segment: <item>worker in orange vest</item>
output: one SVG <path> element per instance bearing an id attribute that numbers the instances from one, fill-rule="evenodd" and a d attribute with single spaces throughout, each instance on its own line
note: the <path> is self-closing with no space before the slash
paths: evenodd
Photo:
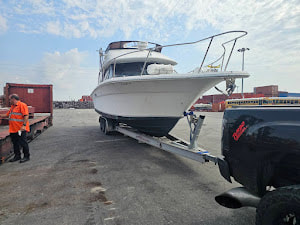
<path id="1" fill-rule="evenodd" d="M 11 159 L 10 162 L 14 162 L 20 160 L 20 164 L 30 160 L 29 146 L 28 145 L 27 141 L 26 132 L 30 132 L 29 125 L 29 114 L 27 105 L 19 100 L 19 96 L 17 94 L 13 94 L 9 96 L 10 104 L 11 102 L 11 107 L 9 111 L 5 114 L 0 115 L 0 118 L 8 118 L 9 120 L 9 131 L 11 139 L 13 144 L 14 150 L 14 158 Z M 23 153 L 25 157 L 21 158 L 20 145 L 23 149 Z"/>

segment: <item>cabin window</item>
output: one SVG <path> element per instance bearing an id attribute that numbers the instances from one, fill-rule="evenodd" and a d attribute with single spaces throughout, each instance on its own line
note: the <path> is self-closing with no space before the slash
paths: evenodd
<path id="1" fill-rule="evenodd" d="M 133 63 L 121 63 L 116 65 L 116 69 L 115 74 L 116 77 L 131 76 L 136 76 L 141 74 L 143 67 L 144 63 L 142 62 L 137 62 Z M 143 75 L 147 75 L 147 71 L 146 70 L 148 63 L 147 63 L 144 70 Z"/>

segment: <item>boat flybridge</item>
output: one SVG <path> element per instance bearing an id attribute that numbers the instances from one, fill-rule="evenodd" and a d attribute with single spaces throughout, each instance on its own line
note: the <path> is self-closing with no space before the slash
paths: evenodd
<path id="1" fill-rule="evenodd" d="M 236 78 L 245 78 L 249 76 L 248 72 L 240 71 L 227 71 L 227 67 L 237 40 L 248 33 L 244 31 L 231 31 L 211 36 L 194 42 L 166 45 L 161 45 L 149 42 L 135 41 L 123 41 L 113 42 L 109 44 L 105 52 L 100 49 L 99 53 L 100 57 L 100 68 L 98 81 L 98 85 L 94 90 L 91 95 L 93 99 L 95 109 L 100 115 L 101 130 L 106 131 L 112 126 L 122 123 L 134 128 L 143 133 L 156 137 L 166 136 L 184 114 L 201 95 L 222 81 L 226 81 L 226 91 L 221 91 L 225 94 L 229 95 L 234 91 Z M 199 67 L 187 73 L 177 73 L 174 68 L 177 62 L 161 53 L 163 49 L 182 46 L 184 45 L 191 46 L 206 40 L 210 41 Z M 231 39 L 222 43 L 223 53 L 217 60 L 204 66 L 204 63 L 213 41 L 220 36 L 225 36 L 230 34 Z M 232 45 L 230 53 L 226 54 L 226 44 Z M 231 35 L 235 35 L 234 39 Z M 225 54 L 229 56 L 225 58 Z"/>

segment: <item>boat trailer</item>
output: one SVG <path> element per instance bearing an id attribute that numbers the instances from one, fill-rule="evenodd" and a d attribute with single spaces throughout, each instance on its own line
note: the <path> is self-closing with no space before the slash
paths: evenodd
<path id="1" fill-rule="evenodd" d="M 108 135 L 114 132 L 118 132 L 135 139 L 141 143 L 145 143 L 171 153 L 203 163 L 211 161 L 217 164 L 221 160 L 217 157 L 212 155 L 206 150 L 198 147 L 197 143 L 202 125 L 205 118 L 205 116 L 201 115 L 197 117 L 193 112 L 184 113 L 184 115 L 187 119 L 190 129 L 190 144 L 179 138 L 169 134 L 163 137 L 155 137 L 142 133 L 137 130 L 130 127 L 125 124 L 120 124 L 116 123 L 111 119 L 100 116 L 99 120 L 100 124 L 100 130 L 104 133 Z"/>
<path id="2" fill-rule="evenodd" d="M 185 112 L 184 115 L 187 119 L 190 129 L 190 143 L 187 142 L 169 134 L 163 137 L 154 137 L 140 132 L 124 124 L 119 124 L 110 119 L 99 116 L 100 130 L 106 134 L 110 134 L 112 132 L 118 132 L 135 139 L 141 143 L 145 143 L 171 153 L 190 159 L 197 161 L 201 163 L 212 162 L 218 165 L 220 174 L 229 182 L 232 183 L 229 166 L 226 160 L 212 155 L 206 150 L 198 147 L 197 143 L 202 125 L 205 118 L 206 117 L 201 115 L 197 117 L 193 112 Z M 246 206 L 257 207 L 261 198 L 244 187 L 237 187 L 239 188 L 234 188 L 215 197 L 215 200 L 221 205 L 228 208 L 238 208 Z"/>

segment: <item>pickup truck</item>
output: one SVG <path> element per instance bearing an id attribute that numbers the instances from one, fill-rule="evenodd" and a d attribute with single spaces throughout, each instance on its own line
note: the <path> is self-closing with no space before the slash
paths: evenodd
<path id="1" fill-rule="evenodd" d="M 225 110 L 223 118 L 222 134 L 222 156 L 218 163 L 220 171 L 223 177 L 231 183 L 231 178 L 244 186 L 230 190 L 220 195 L 215 198 L 218 203 L 226 207 L 233 208 L 238 208 L 244 206 L 252 206 L 257 208 L 256 221 L 256 225 L 296 224 L 300 224 L 300 107 L 246 107 L 242 108 L 233 108 Z"/>

